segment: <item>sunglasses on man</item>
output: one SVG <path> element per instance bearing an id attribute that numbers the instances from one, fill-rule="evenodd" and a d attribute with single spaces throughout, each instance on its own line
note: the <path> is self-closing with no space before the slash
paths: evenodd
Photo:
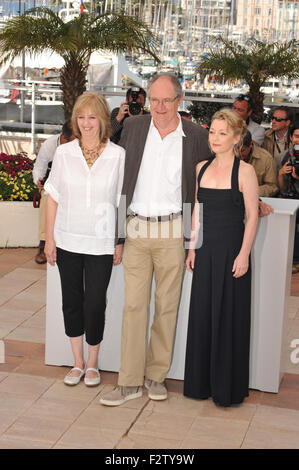
<path id="1" fill-rule="evenodd" d="M 286 121 L 289 119 L 285 118 L 282 118 L 274 116 L 273 115 L 272 120 L 276 120 L 278 122 Z"/>
<path id="2" fill-rule="evenodd" d="M 244 100 L 248 102 L 251 102 L 251 98 L 248 96 L 244 94 L 239 94 L 236 99 L 241 101 Z"/>

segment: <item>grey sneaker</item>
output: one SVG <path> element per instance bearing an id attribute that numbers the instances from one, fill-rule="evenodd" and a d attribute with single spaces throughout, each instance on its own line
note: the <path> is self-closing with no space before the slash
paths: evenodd
<path id="1" fill-rule="evenodd" d="M 144 384 L 146 388 L 148 391 L 148 397 L 153 400 L 166 400 L 168 395 L 166 387 L 164 382 L 162 383 L 157 382 L 146 378 Z"/>
<path id="2" fill-rule="evenodd" d="M 139 386 L 116 386 L 112 391 L 103 395 L 100 399 L 100 403 L 107 406 L 117 406 L 122 404 L 129 400 L 141 397 L 142 395 L 142 388 Z"/>

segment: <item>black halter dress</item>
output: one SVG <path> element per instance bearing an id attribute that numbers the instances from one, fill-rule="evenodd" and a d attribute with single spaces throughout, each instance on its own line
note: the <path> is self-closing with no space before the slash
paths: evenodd
<path id="1" fill-rule="evenodd" d="M 184 386 L 184 395 L 193 398 L 205 399 L 212 397 L 215 403 L 224 406 L 241 403 L 248 394 L 249 369 L 250 321 L 251 297 L 251 271 L 250 267 L 245 275 L 234 279 L 232 271 L 234 261 L 241 248 L 244 231 L 244 218 L 245 212 L 243 196 L 238 187 L 239 158 L 235 158 L 232 170 L 231 189 L 216 189 L 200 187 L 200 182 L 203 174 L 212 160 L 203 165 L 198 176 L 198 192 L 197 197 L 203 211 L 201 227 L 203 238 L 202 246 L 196 252 L 191 294 L 187 341 Z"/>

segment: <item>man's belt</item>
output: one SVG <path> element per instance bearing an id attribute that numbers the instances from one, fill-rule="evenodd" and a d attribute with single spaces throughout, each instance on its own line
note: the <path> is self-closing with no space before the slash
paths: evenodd
<path id="1" fill-rule="evenodd" d="M 133 217 L 138 217 L 140 220 L 152 222 L 165 222 L 170 221 L 176 219 L 182 215 L 182 211 L 180 211 L 176 213 L 172 213 L 168 215 L 156 216 L 154 216 L 146 217 L 135 213 L 131 215 L 135 216 Z"/>

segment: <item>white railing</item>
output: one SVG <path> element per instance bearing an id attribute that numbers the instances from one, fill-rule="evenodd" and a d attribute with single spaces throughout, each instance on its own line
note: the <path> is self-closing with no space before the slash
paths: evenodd
<path id="1" fill-rule="evenodd" d="M 29 131 L 31 142 L 31 152 L 35 154 L 37 139 L 37 131 L 46 129 L 52 132 L 60 131 L 63 120 L 63 113 L 62 92 L 60 88 L 60 82 L 13 79 L 0 79 L 0 127 L 11 128 Z M 192 101 L 213 102 L 221 102 L 229 106 L 240 92 L 240 90 L 198 90 L 186 89 L 184 91 L 182 108 L 185 109 L 187 103 Z M 102 94 L 108 99 L 117 97 L 119 102 L 123 101 L 128 87 L 124 86 L 102 85 L 91 83 L 88 88 Z M 277 94 L 271 96 L 267 95 L 263 105 L 270 108 L 283 104 L 292 107 L 299 107 L 298 103 L 291 103 L 284 100 L 285 96 L 280 96 Z M 56 116 L 53 112 L 46 113 L 45 117 L 47 122 L 40 122 L 41 118 L 38 119 L 37 112 L 41 105 L 49 106 L 49 111 L 56 111 Z M 29 122 L 25 122 L 24 115 L 28 106 L 31 107 Z M 49 120 L 51 113 L 53 122 Z"/>

